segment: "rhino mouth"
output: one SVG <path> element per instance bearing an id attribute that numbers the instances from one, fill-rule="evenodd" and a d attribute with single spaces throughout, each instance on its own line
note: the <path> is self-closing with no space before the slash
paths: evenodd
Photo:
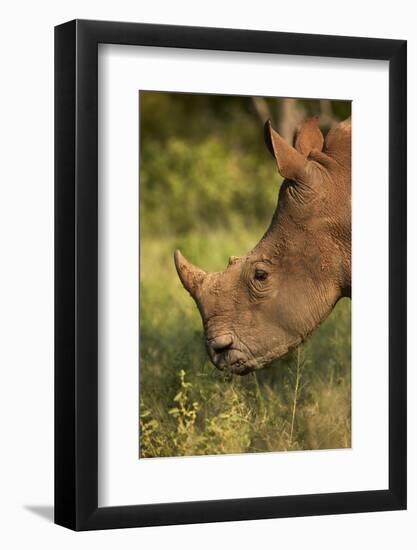
<path id="1" fill-rule="evenodd" d="M 231 348 L 226 351 L 221 353 L 216 353 L 209 349 L 209 356 L 211 361 L 216 368 L 228 374 L 245 375 L 261 367 L 262 365 L 252 357 L 250 357 L 241 350 L 235 348 Z"/>
<path id="2" fill-rule="evenodd" d="M 225 367 L 216 367 L 223 371 L 229 374 L 232 374 L 242 376 L 248 374 L 256 369 L 256 367 L 246 363 L 238 362 L 233 363 L 229 364 Z"/>
<path id="3" fill-rule="evenodd" d="M 255 366 L 250 364 L 250 362 L 245 358 L 240 358 L 232 359 L 221 357 L 212 362 L 218 369 L 232 374 L 243 375 L 247 374 L 255 369 Z"/>
<path id="4" fill-rule="evenodd" d="M 244 375 L 260 369 L 283 357 L 295 346 L 301 343 L 301 338 L 297 337 L 288 342 L 272 347 L 267 350 L 260 350 L 254 351 L 235 334 L 228 332 L 221 332 L 214 335 L 211 333 L 206 334 L 206 350 L 211 361 L 216 368 L 227 374 Z"/>
<path id="5" fill-rule="evenodd" d="M 216 368 L 228 374 L 241 375 L 245 375 L 262 368 L 270 364 L 276 360 L 287 356 L 289 352 L 302 342 L 302 338 L 297 338 L 289 343 L 281 345 L 279 349 L 262 356 L 256 356 L 248 351 L 237 347 L 230 347 L 226 350 L 219 352 L 214 351 L 210 345 L 206 346 L 211 361 Z"/>

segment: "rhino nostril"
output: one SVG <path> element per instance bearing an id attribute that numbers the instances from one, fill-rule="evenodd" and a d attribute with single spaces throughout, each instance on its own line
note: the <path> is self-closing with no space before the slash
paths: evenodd
<path id="1" fill-rule="evenodd" d="M 233 341 L 232 337 L 229 335 L 224 335 L 211 339 L 209 342 L 210 347 L 217 353 L 227 350 L 232 345 Z"/>

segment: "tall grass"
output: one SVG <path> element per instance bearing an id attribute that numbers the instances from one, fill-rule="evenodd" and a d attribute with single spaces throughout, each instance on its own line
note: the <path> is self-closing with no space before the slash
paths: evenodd
<path id="1" fill-rule="evenodd" d="M 229 255 L 242 253 L 250 249 L 262 233 L 262 228 L 239 228 L 238 231 L 218 230 L 207 233 L 190 233 L 182 237 L 148 237 L 141 242 L 140 395 L 140 458 L 153 457 L 338 448 L 349 447 L 351 442 L 350 323 L 350 300 L 341 300 L 330 316 L 300 348 L 284 359 L 277 361 L 266 368 L 243 377 L 228 377 L 214 368 L 208 359 L 204 346 L 200 316 L 193 301 L 182 288 L 175 271 L 172 255 L 173 250 L 179 247 L 198 264 L 209 270 L 224 269 Z"/>

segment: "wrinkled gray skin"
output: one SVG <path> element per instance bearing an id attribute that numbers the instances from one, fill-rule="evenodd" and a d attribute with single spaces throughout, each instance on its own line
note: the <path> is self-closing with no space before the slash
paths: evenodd
<path id="1" fill-rule="evenodd" d="M 268 148 L 275 158 L 280 174 L 285 178 L 279 193 L 278 203 L 269 228 L 255 248 L 244 257 L 231 257 L 225 271 L 217 273 L 206 273 L 186 260 L 179 251 L 175 251 L 175 264 L 183 285 L 196 302 L 203 321 L 207 350 L 211 360 L 217 368 L 235 374 L 244 374 L 263 367 L 298 345 L 328 316 L 339 299 L 351 294 L 351 119 L 340 123 L 328 133 L 325 140 L 314 117 L 304 122 L 298 131 L 292 147 L 267 122 L 265 126 L 265 140 Z"/>

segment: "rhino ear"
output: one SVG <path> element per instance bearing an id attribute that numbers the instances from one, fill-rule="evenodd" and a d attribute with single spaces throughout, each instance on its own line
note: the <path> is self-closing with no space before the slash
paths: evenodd
<path id="1" fill-rule="evenodd" d="M 302 154 L 289 144 L 273 129 L 270 121 L 268 120 L 265 125 L 264 130 L 264 136 L 267 147 L 276 160 L 279 172 L 284 178 L 297 181 L 303 179 L 307 163 L 306 159 Z"/>
<path id="2" fill-rule="evenodd" d="M 324 140 L 323 135 L 319 127 L 319 117 L 315 116 L 303 122 L 297 131 L 294 143 L 296 150 L 304 156 L 308 157 L 313 149 L 315 150 L 322 151 Z"/>

